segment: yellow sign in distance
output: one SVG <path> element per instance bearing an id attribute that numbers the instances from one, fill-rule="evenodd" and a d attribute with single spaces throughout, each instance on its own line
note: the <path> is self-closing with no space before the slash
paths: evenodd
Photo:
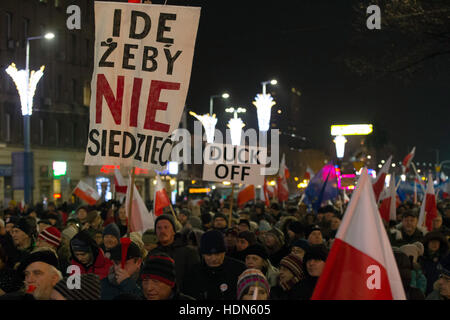
<path id="1" fill-rule="evenodd" d="M 331 134 L 332 136 L 336 136 L 343 135 L 343 136 L 350 135 L 368 135 L 372 133 L 373 131 L 373 125 L 371 124 L 360 124 L 356 125 L 332 125 L 331 128 Z"/>

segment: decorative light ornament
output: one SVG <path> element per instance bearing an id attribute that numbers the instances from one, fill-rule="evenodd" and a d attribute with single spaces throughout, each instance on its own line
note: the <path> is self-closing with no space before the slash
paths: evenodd
<path id="1" fill-rule="evenodd" d="M 189 114 L 193 116 L 199 120 L 202 124 L 204 128 L 206 136 L 207 142 L 208 143 L 213 143 L 214 141 L 215 128 L 218 119 L 216 118 L 216 114 L 211 115 L 210 117 L 209 113 L 203 115 L 199 115 L 194 112 L 190 111 Z"/>
<path id="2" fill-rule="evenodd" d="M 273 99 L 270 94 L 257 94 L 253 103 L 257 109 L 258 125 L 260 131 L 264 132 L 269 130 L 271 114 L 271 110 L 272 106 L 276 104 L 276 103 Z"/>
<path id="3" fill-rule="evenodd" d="M 13 80 L 15 84 L 20 97 L 22 113 L 23 116 L 32 114 L 33 99 L 37 85 L 44 73 L 43 73 L 45 66 L 41 66 L 41 68 L 37 71 L 31 71 L 28 83 L 27 84 L 28 76 L 26 70 L 18 70 L 13 62 L 6 70 Z"/>
<path id="4" fill-rule="evenodd" d="M 241 118 L 238 118 L 234 117 L 236 118 L 231 118 L 228 123 L 228 127 L 230 128 L 231 139 L 232 145 L 236 145 L 236 146 L 240 145 L 241 139 L 242 129 L 245 125 L 242 120 Z"/>
<path id="5" fill-rule="evenodd" d="M 333 141 L 336 145 L 336 149 L 337 157 L 340 158 L 344 158 L 345 144 L 347 141 L 348 140 L 344 137 L 346 136 L 339 135 L 338 137 L 337 135 Z"/>

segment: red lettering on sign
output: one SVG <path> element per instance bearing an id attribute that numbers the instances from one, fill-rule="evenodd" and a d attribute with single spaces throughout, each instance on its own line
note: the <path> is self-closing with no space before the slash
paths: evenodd
<path id="1" fill-rule="evenodd" d="M 145 120 L 144 128 L 147 129 L 163 132 L 168 132 L 170 128 L 170 125 L 162 123 L 155 121 L 156 111 L 159 110 L 167 110 L 167 102 L 161 102 L 159 101 L 161 90 L 179 90 L 180 86 L 180 83 L 169 82 L 153 80 L 151 82 L 148 100 L 146 117 Z"/>
<path id="2" fill-rule="evenodd" d="M 129 123 L 130 127 L 137 127 L 137 123 L 139 107 L 139 103 L 141 94 L 142 82 L 142 78 L 134 78 L 133 87 L 133 89 L 131 101 L 130 118 L 130 122 Z"/>
<path id="3" fill-rule="evenodd" d="M 103 96 L 106 101 L 114 120 L 117 125 L 121 125 L 122 107 L 123 103 L 124 81 L 124 76 L 118 76 L 117 81 L 116 97 L 114 97 L 114 94 L 104 74 L 98 74 L 97 77 L 96 102 L 96 123 L 102 123 L 102 108 Z"/>

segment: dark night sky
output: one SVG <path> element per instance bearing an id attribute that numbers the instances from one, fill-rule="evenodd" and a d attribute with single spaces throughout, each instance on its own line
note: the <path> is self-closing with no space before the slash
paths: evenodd
<path id="1" fill-rule="evenodd" d="M 418 75 L 407 85 L 393 78 L 386 77 L 378 81 L 352 74 L 344 65 L 341 58 L 347 54 L 352 31 L 351 24 L 356 16 L 350 5 L 356 1 L 316 0 L 287 1 L 167 1 L 171 5 L 202 6 L 189 91 L 186 104 L 189 109 L 201 113 L 209 111 L 209 96 L 227 91 L 232 95 L 225 105 L 221 99 L 214 100 L 214 108 L 223 127 L 229 117 L 219 111 L 230 105 L 245 106 L 248 111 L 243 118 L 248 127 L 257 128 L 256 110 L 251 103 L 257 93 L 261 92 L 260 82 L 276 78 L 280 84 L 271 88 L 282 99 L 293 86 L 302 92 L 300 99 L 301 116 L 298 120 L 302 134 L 313 142 L 313 147 L 328 150 L 331 140 L 328 127 L 334 123 L 371 123 L 376 119 L 382 123 L 397 150 L 394 161 L 399 162 L 412 147 L 416 146 L 416 161 L 436 162 L 435 149 L 440 149 L 440 160 L 450 159 L 449 72 L 440 72 L 431 80 L 426 74 Z M 436 66 L 433 61 L 429 66 L 431 74 Z M 371 46 L 377 39 L 366 39 Z M 160 0 L 152 3 L 161 4 L 165 2 Z"/>

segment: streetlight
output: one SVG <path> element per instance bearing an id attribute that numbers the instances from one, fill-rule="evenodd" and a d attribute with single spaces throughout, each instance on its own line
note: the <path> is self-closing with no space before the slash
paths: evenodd
<path id="1" fill-rule="evenodd" d="M 6 70 L 6 71 L 11 77 L 15 83 L 19 94 L 24 122 L 24 193 L 25 203 L 30 204 L 31 198 L 31 187 L 29 174 L 32 167 L 30 144 L 30 118 L 32 113 L 33 99 L 36 87 L 43 74 L 44 68 L 46 67 L 42 66 L 38 71 L 29 71 L 29 63 L 30 41 L 32 40 L 45 39 L 51 40 L 56 36 L 52 33 L 46 33 L 44 36 L 26 37 L 26 59 L 25 70 L 18 70 L 13 62 Z"/>
<path id="2" fill-rule="evenodd" d="M 239 108 L 241 107 L 235 108 L 231 107 L 224 110 L 228 113 L 233 113 L 234 117 L 230 119 L 228 123 L 228 127 L 230 128 L 230 133 L 231 137 L 232 145 L 240 145 L 242 128 L 245 126 L 241 118 L 236 117 L 238 113 L 245 113 L 247 109 L 243 108 Z"/>
<path id="3" fill-rule="evenodd" d="M 276 104 L 271 95 L 266 93 L 266 85 L 269 84 L 276 85 L 278 81 L 274 79 L 267 81 L 261 82 L 262 88 L 262 94 L 257 94 L 254 102 L 253 100 L 253 105 L 257 108 L 258 126 L 260 132 L 264 133 L 268 131 L 270 126 L 271 110 L 272 106 Z"/>
<path id="4" fill-rule="evenodd" d="M 220 98 L 220 97 L 224 99 L 227 99 L 231 96 L 227 93 L 223 93 L 222 95 L 214 95 L 210 96 L 210 111 L 209 113 L 212 117 L 213 113 L 213 99 L 216 98 Z"/>
<path id="5" fill-rule="evenodd" d="M 273 79 L 272 80 L 261 82 L 262 88 L 263 91 L 262 92 L 264 96 L 266 93 L 266 85 L 268 84 L 275 85 L 277 84 L 277 80 Z"/>
<path id="6" fill-rule="evenodd" d="M 343 158 L 344 156 L 345 148 L 345 144 L 347 141 L 347 140 L 344 135 L 339 135 L 335 137 L 336 138 L 332 141 L 336 144 L 336 148 L 337 158 Z"/>
<path id="7" fill-rule="evenodd" d="M 213 143 L 214 141 L 215 128 L 217 121 L 216 115 L 214 113 L 212 116 L 209 114 L 199 115 L 194 112 L 190 111 L 189 114 L 193 116 L 201 122 L 204 128 L 206 136 L 207 143 Z"/>

